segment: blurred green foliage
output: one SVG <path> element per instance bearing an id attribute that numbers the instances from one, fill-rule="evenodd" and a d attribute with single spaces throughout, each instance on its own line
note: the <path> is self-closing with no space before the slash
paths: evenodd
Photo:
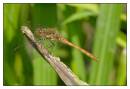
<path id="1" fill-rule="evenodd" d="M 47 27 L 57 28 L 57 31 L 70 41 L 75 44 L 93 53 L 97 58 L 100 62 L 96 62 L 80 52 L 80 51 L 71 47 L 61 44 L 62 47 L 57 46 L 55 50 L 51 53 L 60 57 L 65 64 L 69 66 L 72 70 L 81 80 L 85 81 L 91 85 L 127 85 L 126 64 L 127 66 L 126 55 L 126 41 L 127 29 L 126 8 L 126 4 L 6 4 L 5 2 L 4 7 L 4 48 L 4 57 L 3 61 L 4 65 L 4 81 L 3 79 L 4 85 L 65 85 L 51 66 L 44 60 L 41 57 L 29 44 L 21 32 L 19 28 L 23 25 L 28 25 L 34 33 L 35 28 L 40 26 Z"/>

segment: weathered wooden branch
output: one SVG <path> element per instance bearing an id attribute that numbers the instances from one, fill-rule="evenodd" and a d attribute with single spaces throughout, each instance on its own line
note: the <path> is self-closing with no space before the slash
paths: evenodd
<path id="1" fill-rule="evenodd" d="M 82 81 L 68 68 L 64 63 L 60 61 L 60 58 L 56 57 L 49 53 L 47 49 L 44 48 L 44 45 L 41 44 L 37 42 L 36 41 L 34 36 L 30 29 L 26 26 L 22 26 L 22 29 L 21 27 L 22 32 L 26 37 L 31 45 L 35 48 L 42 57 L 51 65 L 60 77 L 64 82 L 66 85 L 88 85 L 88 84 Z"/>

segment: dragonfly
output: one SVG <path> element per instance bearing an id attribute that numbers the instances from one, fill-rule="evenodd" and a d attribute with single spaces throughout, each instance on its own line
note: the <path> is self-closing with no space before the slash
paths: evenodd
<path id="1" fill-rule="evenodd" d="M 70 46 L 75 48 L 79 50 L 86 55 L 92 59 L 96 61 L 97 61 L 97 58 L 92 54 L 86 50 L 72 43 L 65 38 L 57 32 L 54 30 L 52 29 L 54 28 L 44 28 L 40 27 L 36 29 L 34 33 L 35 35 L 35 36 L 39 37 L 43 37 L 43 38 L 55 41 L 57 41 Z"/>

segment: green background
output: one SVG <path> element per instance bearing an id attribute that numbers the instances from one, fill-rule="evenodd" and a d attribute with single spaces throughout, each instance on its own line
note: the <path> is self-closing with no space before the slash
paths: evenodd
<path id="1" fill-rule="evenodd" d="M 58 45 L 50 52 L 61 58 L 64 63 L 71 68 L 74 73 L 82 80 L 86 82 L 91 85 L 127 85 L 127 80 L 126 69 L 127 63 L 126 58 L 126 37 L 127 33 L 126 4 L 46 4 L 8 4 L 4 3 L 4 27 L 3 31 L 4 37 L 3 41 L 4 43 L 4 54 L 3 65 L 4 69 L 3 78 L 4 85 L 61 85 L 65 85 L 51 66 L 44 60 L 42 58 L 31 46 L 27 41 L 22 33 L 20 29 L 23 25 L 29 26 L 33 33 L 37 27 L 41 26 L 49 28 L 55 28 L 60 34 L 71 42 L 87 50 L 95 55 L 100 62 L 95 62 L 90 58 L 82 53 L 78 50 L 63 44 Z"/>

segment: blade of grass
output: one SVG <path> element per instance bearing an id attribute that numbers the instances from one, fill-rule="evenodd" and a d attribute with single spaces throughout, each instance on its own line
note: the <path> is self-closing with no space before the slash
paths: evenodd
<path id="1" fill-rule="evenodd" d="M 79 20 L 86 18 L 90 16 L 96 16 L 96 14 L 92 12 L 88 12 L 85 11 L 81 12 L 77 12 L 73 14 L 65 20 L 62 24 L 65 24 L 63 25 L 70 23 L 74 21 Z"/>
<path id="2" fill-rule="evenodd" d="M 4 66 L 3 67 L 7 69 L 4 69 L 4 73 L 3 78 L 4 79 L 3 84 L 6 85 L 18 85 L 17 79 L 15 75 L 14 70 L 12 70 L 12 69 L 9 64 L 9 62 L 8 64 L 5 60 L 4 62 Z"/>
<path id="3" fill-rule="evenodd" d="M 82 53 L 77 50 L 72 48 L 71 55 L 72 53 L 72 60 L 71 65 L 72 69 L 74 72 L 75 73 L 79 76 L 79 78 L 83 79 L 81 80 L 86 80 L 86 71 L 83 59 L 83 57 Z M 81 25 L 80 21 L 75 21 L 75 22 L 67 24 L 66 26 L 70 37 L 70 40 L 71 42 L 80 46 L 81 45 L 80 41 L 81 43 L 83 41 L 84 44 L 84 38 L 83 34 L 84 35 L 81 29 L 82 29 L 81 26 Z M 78 9 L 75 9 L 71 7 L 66 6 L 68 7 L 66 7 L 65 16 L 67 17 L 77 10 Z M 79 65 L 81 66 L 78 66 Z"/>
<path id="4" fill-rule="evenodd" d="M 98 4 L 66 4 L 68 5 L 79 8 L 85 9 L 93 12 L 97 14 L 98 12 L 98 8 L 99 10 Z"/>
<path id="5" fill-rule="evenodd" d="M 124 49 L 121 54 L 120 57 L 119 61 L 119 65 L 117 69 L 117 75 L 116 84 L 119 85 L 126 85 L 127 84 L 126 80 L 127 76 L 126 72 L 127 68 L 126 57 L 126 49 Z"/>
<path id="6" fill-rule="evenodd" d="M 50 27 L 55 26 L 56 20 L 57 22 L 56 15 L 56 5 L 54 4 L 34 4 L 32 8 L 32 21 L 33 27 L 37 27 L 37 25 L 44 26 L 42 27 L 46 26 L 45 27 L 49 26 Z M 34 61 L 35 59 L 34 66 L 34 85 L 56 85 L 57 83 L 57 77 L 55 71 L 51 69 L 51 68 L 48 63 L 44 61 L 42 63 L 40 59 L 42 57 L 38 56 L 36 55 L 38 54 L 34 53 Z"/>
<path id="7" fill-rule="evenodd" d="M 77 75 L 78 75 L 80 79 L 85 81 L 86 79 L 86 74 L 85 67 L 83 59 L 83 56 L 81 52 L 73 48 L 72 51 L 72 59 L 73 59 L 71 63 L 72 69 L 76 74 Z M 79 45 L 79 38 L 78 40 L 77 36 L 73 36 L 72 38 L 72 42 L 78 45 Z"/>
<path id="8" fill-rule="evenodd" d="M 126 40 L 127 42 L 125 34 L 122 32 L 121 31 L 116 39 L 117 44 L 120 46 L 124 48 L 126 48 Z"/>
<path id="9" fill-rule="evenodd" d="M 96 15 L 100 14 L 99 13 L 99 4 L 67 4 L 67 5 L 78 8 L 82 10 L 87 10 L 94 13 Z M 120 17 L 120 18 L 122 21 L 126 21 L 127 19 L 126 18 L 126 14 L 124 13 L 122 13 Z M 123 4 L 125 8 L 125 6 L 127 4 Z"/>
<path id="10" fill-rule="evenodd" d="M 16 37 L 15 39 L 16 34 L 15 34 L 18 27 L 18 22 L 19 18 L 18 18 L 20 10 L 20 6 L 18 3 L 17 5 L 13 4 L 4 4 L 4 43 L 3 41 L 4 45 L 4 70 L 3 68 L 4 72 L 4 77 L 3 82 L 4 80 L 4 85 L 19 85 L 18 81 L 17 80 L 17 75 L 14 73 L 16 72 L 14 68 L 14 64 L 15 60 L 14 59 L 14 55 L 15 55 L 13 51 L 14 49 L 14 44 L 17 42 L 15 41 Z"/>
<path id="11" fill-rule="evenodd" d="M 17 56 L 19 55 L 21 58 L 21 63 L 20 65 L 22 65 L 22 69 L 21 70 L 19 65 L 19 67 L 17 66 L 14 67 L 18 67 L 18 69 L 21 74 L 21 77 L 20 75 L 19 79 L 21 83 L 21 84 L 18 85 L 32 85 L 33 83 L 33 68 L 32 63 L 31 56 L 28 55 L 31 54 L 32 51 L 29 50 L 30 46 L 27 42 L 23 37 L 21 33 L 20 29 L 17 29 L 15 38 L 17 46 L 19 47 L 17 51 L 19 53 L 17 54 L 16 55 L 16 59 L 14 60 L 18 60 L 20 61 Z M 30 4 L 20 4 L 20 13 L 19 13 L 20 15 L 18 16 L 19 20 L 19 27 L 24 24 L 25 26 L 25 24 L 27 25 L 31 25 L 26 23 L 30 22 L 28 21 L 30 21 L 30 16 L 29 18 L 30 14 Z M 23 42 L 24 44 L 23 46 L 21 45 Z"/>
<path id="12" fill-rule="evenodd" d="M 37 85 L 56 85 L 56 81 L 57 79 L 55 71 L 54 72 L 51 66 L 47 64 L 45 60 L 42 60 L 41 56 L 37 54 L 35 54 L 34 59 L 36 60 L 33 61 L 34 73 L 34 84 Z M 51 72 L 51 77 L 50 75 Z M 47 75 L 49 76 L 46 76 Z"/>
<path id="13" fill-rule="evenodd" d="M 95 33 L 95 38 L 94 47 L 93 51 L 95 55 L 96 55 L 99 60 L 99 64 L 92 62 L 92 67 L 90 77 L 90 84 L 103 85 L 107 85 L 109 80 L 109 74 L 111 73 L 111 69 L 113 65 L 113 63 L 114 59 L 113 61 L 115 51 L 116 41 L 117 34 L 119 33 L 120 25 L 120 18 L 122 5 L 120 4 L 101 4 L 101 6 L 100 11 L 101 9 L 97 22 L 97 29 Z"/>

